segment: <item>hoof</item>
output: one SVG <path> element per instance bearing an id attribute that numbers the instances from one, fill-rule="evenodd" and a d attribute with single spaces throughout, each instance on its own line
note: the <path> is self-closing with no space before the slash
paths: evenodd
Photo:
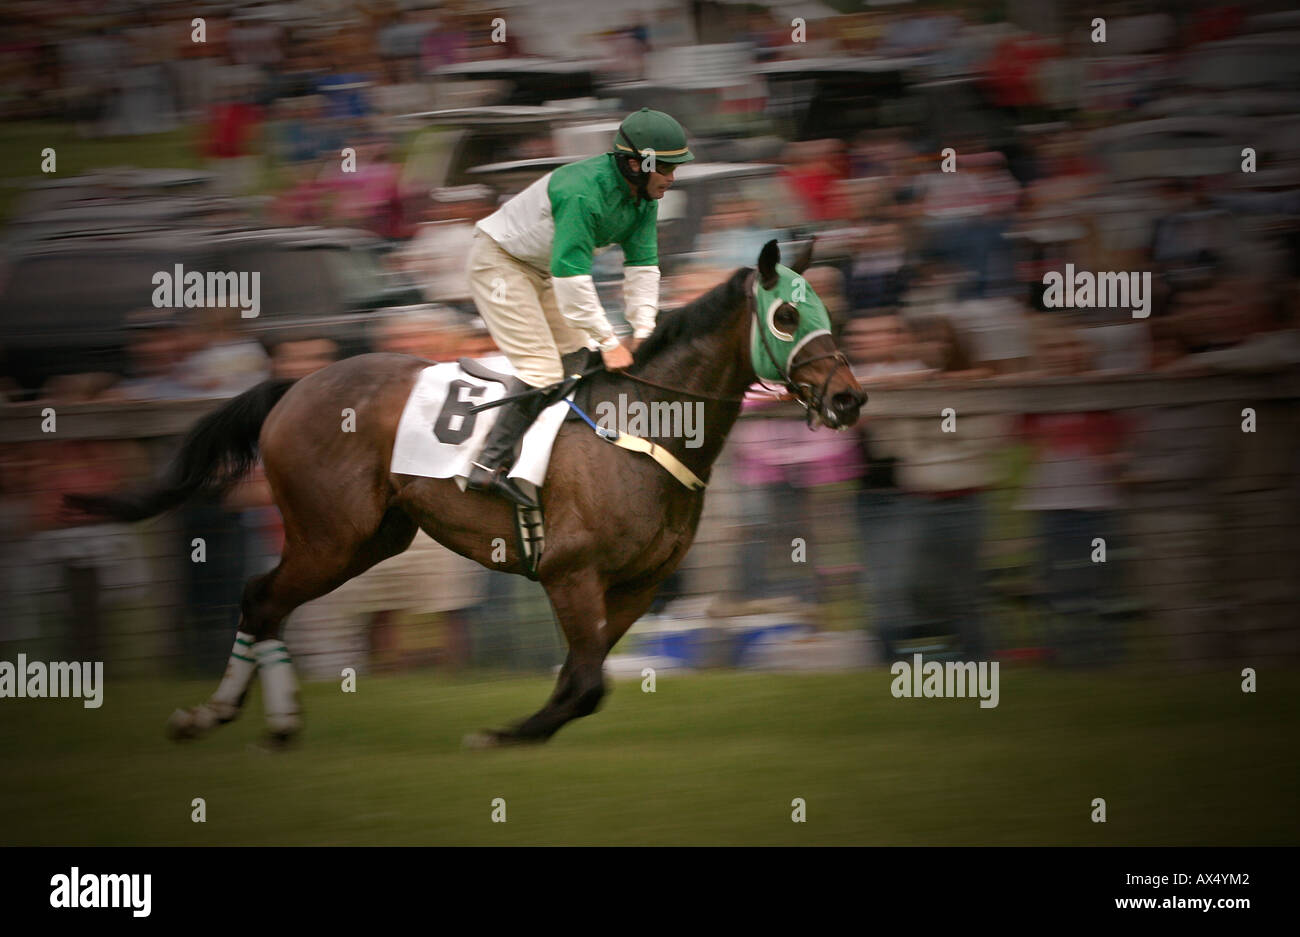
<path id="1" fill-rule="evenodd" d="M 483 750 L 502 747 L 505 743 L 498 732 L 488 730 L 465 734 L 461 747 L 470 750 Z"/>
<path id="2" fill-rule="evenodd" d="M 289 750 L 295 746 L 299 736 L 297 731 L 267 731 L 255 747 L 264 752 L 283 752 Z"/>
<path id="3" fill-rule="evenodd" d="M 239 708 L 225 704 L 205 703 L 190 709 L 176 709 L 168 719 L 165 729 L 167 736 L 174 741 L 186 741 L 200 738 L 216 727 L 233 721 L 239 714 Z"/>
<path id="4" fill-rule="evenodd" d="M 167 721 L 165 727 L 166 735 L 170 740 L 180 742 L 194 740 L 202 734 L 190 710 L 176 709 Z"/>
<path id="5" fill-rule="evenodd" d="M 482 730 L 465 736 L 463 740 L 463 748 L 476 750 L 533 745 L 538 745 L 546 741 L 547 737 L 539 737 L 519 735 L 514 730 Z"/>

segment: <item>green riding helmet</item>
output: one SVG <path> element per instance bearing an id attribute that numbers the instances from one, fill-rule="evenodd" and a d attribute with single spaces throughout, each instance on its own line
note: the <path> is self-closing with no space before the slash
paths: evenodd
<path id="1" fill-rule="evenodd" d="M 613 142 L 611 152 L 626 156 L 639 155 L 646 149 L 653 150 L 656 162 L 675 165 L 692 161 L 694 157 L 688 148 L 685 130 L 675 119 L 666 113 L 648 108 L 643 108 L 625 118 L 621 124 Z"/>

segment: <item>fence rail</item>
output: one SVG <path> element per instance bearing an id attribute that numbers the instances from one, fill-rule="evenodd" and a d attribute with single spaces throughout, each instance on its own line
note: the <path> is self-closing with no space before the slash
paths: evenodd
<path id="1" fill-rule="evenodd" d="M 1012 414 L 1116 410 L 1147 406 L 1176 406 L 1239 400 L 1300 400 L 1300 369 L 1284 372 L 1254 375 L 1218 374 L 1199 377 L 1174 377 L 1157 374 L 1118 375 L 1030 380 L 992 379 L 976 382 L 929 380 L 924 385 L 901 387 L 868 387 L 870 398 L 866 412 L 875 419 L 930 416 L 949 406 L 961 413 L 995 413 Z M 221 398 L 163 401 L 61 404 L 56 406 L 59 439 L 142 439 L 182 435 L 196 419 L 225 402 Z M 40 428 L 48 403 L 21 403 L 0 407 L 0 442 L 23 442 L 52 438 Z M 796 405 L 791 404 L 751 415 L 756 418 L 786 418 L 800 414 Z"/>
<path id="2" fill-rule="evenodd" d="M 1286 372 L 1203 376 L 1107 375 L 1051 380 L 997 379 L 872 388 L 864 416 L 876 439 L 890 441 L 908 424 L 936 425 L 949 407 L 961 418 L 1112 411 L 1134 413 L 1184 409 L 1192 417 L 1154 429 L 1144 425 L 1133 443 L 1138 470 L 1172 452 L 1200 468 L 1129 488 L 1105 525 L 1114 577 L 1106 582 L 1107 602 L 1118 598 L 1128 657 L 1198 666 L 1300 660 L 1296 559 L 1300 550 L 1300 369 Z M 25 530 L 15 521 L 44 482 L 38 471 L 25 492 L 0 489 L 0 576 L 4 576 L 7 627 L 0 627 L 0 641 L 65 641 L 84 611 L 88 587 L 106 604 L 107 656 L 146 671 L 165 669 L 191 655 L 179 631 L 192 627 L 196 601 L 219 604 L 198 615 L 228 648 L 226 629 L 245 577 L 275 560 L 267 553 L 251 556 L 244 568 L 220 572 L 215 564 L 197 586 L 187 544 L 204 519 L 169 515 L 115 535 L 134 545 L 135 578 L 110 575 L 88 586 L 66 532 Z M 817 596 L 813 622 L 824 629 L 877 629 L 881 583 L 870 553 L 859 484 L 853 480 L 798 491 L 800 485 L 761 492 L 737 482 L 737 446 L 729 444 L 716 465 L 696 541 L 673 587 L 695 614 L 714 596 L 744 597 L 748 585 L 765 578 Z M 538 667 L 557 662 L 562 648 L 537 584 L 480 569 L 422 538 L 415 550 L 366 575 L 374 579 L 311 603 L 290 621 L 288 637 L 309 672 L 326 673 L 377 654 L 369 633 L 386 595 L 408 594 L 428 612 L 391 643 L 436 659 L 454 644 L 475 646 L 460 658 L 487 664 Z M 1000 468 L 980 505 L 979 582 L 969 585 L 971 604 L 986 606 L 990 641 L 995 648 L 1050 646 L 1074 625 L 1078 603 L 1099 605 L 1100 580 L 1075 581 L 1051 586 L 1052 538 L 1103 523 L 1103 515 L 1074 517 L 1023 508 L 1024 486 L 1034 458 L 1015 434 L 990 434 L 990 456 Z M 0 406 L 0 443 L 39 461 L 42 441 L 132 442 L 150 469 L 170 458 L 177 437 L 223 400 L 56 404 L 57 433 L 41 430 L 50 403 Z M 785 404 L 744 413 L 740 421 L 802 418 L 798 406 Z M 942 587 L 945 560 L 936 552 L 920 590 Z M 461 583 L 465 599 L 437 596 L 438 581 Z M 805 539 L 808 559 L 800 566 L 790 558 L 793 537 Z M 1254 432 L 1242 431 L 1244 409 L 1258 412 Z M 985 423 L 964 423 L 967 441 L 973 437 Z"/>

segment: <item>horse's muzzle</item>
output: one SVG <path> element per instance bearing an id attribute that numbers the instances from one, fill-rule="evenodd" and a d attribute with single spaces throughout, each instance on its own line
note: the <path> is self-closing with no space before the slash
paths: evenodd
<path id="1" fill-rule="evenodd" d="M 855 424 L 859 418 L 861 406 L 867 402 L 867 394 L 860 390 L 846 390 L 835 393 L 819 410 L 822 421 L 828 428 L 835 429 L 846 428 Z"/>

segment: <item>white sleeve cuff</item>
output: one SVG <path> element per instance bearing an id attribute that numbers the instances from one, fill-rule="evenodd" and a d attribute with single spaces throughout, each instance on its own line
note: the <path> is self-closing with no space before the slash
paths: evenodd
<path id="1" fill-rule="evenodd" d="M 562 315 L 570 324 L 586 333 L 605 351 L 615 347 L 619 342 L 601 304 L 591 275 L 568 277 L 554 277 L 552 281 L 558 307 Z"/>
<path id="2" fill-rule="evenodd" d="M 623 271 L 624 275 L 623 288 L 625 304 L 625 317 L 633 329 L 633 338 L 644 338 L 652 333 L 656 322 L 659 293 L 660 271 L 657 266 L 624 266 Z"/>

